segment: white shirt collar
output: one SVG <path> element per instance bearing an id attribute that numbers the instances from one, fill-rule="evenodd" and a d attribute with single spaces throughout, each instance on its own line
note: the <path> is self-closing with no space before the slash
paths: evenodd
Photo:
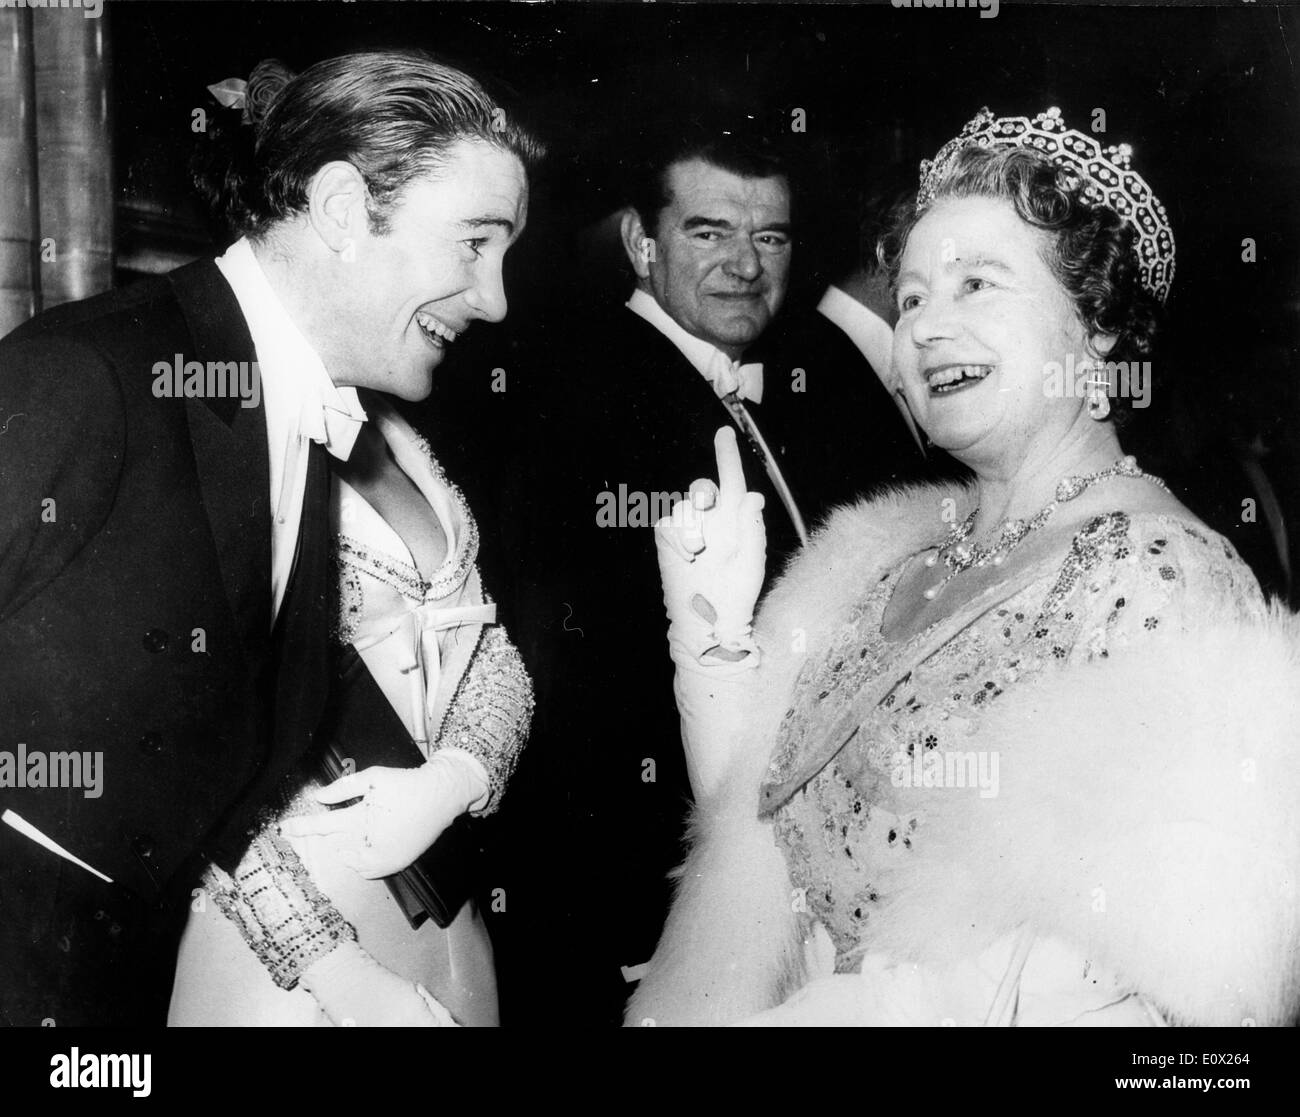
<path id="1" fill-rule="evenodd" d="M 651 324 L 670 340 L 696 370 L 707 379 L 712 380 L 719 356 L 729 365 L 734 363 L 714 345 L 691 334 L 678 324 L 658 303 L 653 296 L 638 287 L 626 303 L 627 307 Z"/>
<path id="2" fill-rule="evenodd" d="M 890 395 L 903 418 L 913 438 L 924 454 L 925 450 L 924 441 L 917 425 L 903 397 L 899 381 L 892 364 L 893 330 L 888 323 L 870 308 L 835 285 L 829 285 L 817 307 L 818 312 L 843 331 L 866 360 L 882 385 Z"/>
<path id="3" fill-rule="evenodd" d="M 270 507 L 272 511 L 271 540 L 272 622 L 285 600 L 295 561 L 307 480 L 309 440 L 320 442 L 336 459 L 347 460 L 366 417 L 354 387 L 336 388 L 318 354 L 294 323 L 265 276 L 247 240 L 241 238 L 215 263 L 232 289 L 246 321 L 256 351 L 267 432 Z"/>
<path id="4" fill-rule="evenodd" d="M 336 459 L 347 460 L 366 415 L 354 387 L 336 387 L 317 353 L 292 320 L 264 274 L 247 239 L 242 237 L 216 262 L 239 302 L 256 348 L 269 427 L 292 427 L 295 419 L 302 425 L 296 430 L 286 430 L 286 437 L 299 432 L 323 445 Z M 279 455 L 271 453 L 273 464 Z"/>
<path id="5" fill-rule="evenodd" d="M 884 386 L 891 392 L 898 386 L 892 372 L 893 330 L 888 323 L 871 309 L 836 286 L 829 285 L 816 309 L 845 333 L 871 365 Z"/>

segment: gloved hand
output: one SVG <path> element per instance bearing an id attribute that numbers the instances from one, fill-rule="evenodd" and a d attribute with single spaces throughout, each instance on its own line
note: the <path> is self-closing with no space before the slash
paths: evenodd
<path id="1" fill-rule="evenodd" d="M 299 984 L 315 998 L 334 1026 L 385 1027 L 458 1027 L 446 1009 L 420 986 L 406 980 L 380 964 L 355 942 L 346 941 L 305 969 Z"/>
<path id="2" fill-rule="evenodd" d="M 314 793 L 317 800 L 326 805 L 361 797 L 361 801 L 343 809 L 285 819 L 279 827 L 286 836 L 341 835 L 343 840 L 338 858 L 367 880 L 399 873 L 422 855 L 454 820 L 487 792 L 487 786 L 468 757 L 437 752 L 418 768 L 403 769 L 375 766 L 344 776 Z"/>
<path id="3" fill-rule="evenodd" d="M 751 703 L 750 687 L 761 658 L 752 636 L 753 612 L 764 576 L 765 544 L 761 494 L 747 493 L 734 430 L 723 427 L 715 437 L 719 482 L 697 481 L 691 486 L 691 498 L 674 506 L 673 515 L 656 523 L 656 544 L 669 622 L 669 649 L 676 666 L 674 691 L 681 720 L 683 744 L 692 791 L 700 799 L 715 791 L 742 742 L 745 713 Z"/>
<path id="4" fill-rule="evenodd" d="M 715 436 L 719 484 L 704 478 L 692 483 L 690 499 L 675 504 L 672 515 L 655 524 L 656 545 L 668 616 L 670 649 L 676 662 L 683 656 L 699 662 L 706 653 L 721 649 L 732 653 L 757 652 L 751 636 L 754 609 L 763 582 L 765 567 L 765 532 L 761 513 L 764 501 L 762 494 L 747 492 L 735 431 L 725 426 Z"/>

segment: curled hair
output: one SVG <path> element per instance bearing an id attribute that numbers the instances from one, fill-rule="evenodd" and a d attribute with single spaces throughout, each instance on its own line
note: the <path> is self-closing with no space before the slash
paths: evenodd
<path id="1" fill-rule="evenodd" d="M 337 160 L 351 163 L 361 175 L 368 190 L 367 208 L 373 231 L 385 234 L 390 214 L 406 187 L 417 177 L 439 174 L 456 142 L 475 139 L 517 156 L 527 170 L 543 156 L 543 146 L 472 77 L 417 50 L 353 52 L 320 62 L 295 77 L 277 61 L 260 64 L 250 77 L 243 114 L 227 111 L 211 130 L 192 166 L 195 182 L 214 212 L 240 233 L 255 237 L 307 207 L 310 182 L 320 167 Z"/>
<path id="2" fill-rule="evenodd" d="M 970 146 L 960 151 L 934 186 L 933 200 L 984 197 L 1008 200 L 1025 223 L 1048 234 L 1044 260 L 1069 296 L 1089 337 L 1098 334 L 1114 335 L 1115 343 L 1103 359 L 1108 362 L 1134 362 L 1150 357 L 1161 317 L 1160 301 L 1141 283 L 1135 231 L 1111 207 L 1087 203 L 1080 180 L 1031 148 Z M 877 254 L 895 285 L 907 239 L 924 213 L 913 200 L 896 211 L 892 225 L 878 243 Z M 1117 417 L 1127 415 L 1131 400 L 1116 398 Z"/>

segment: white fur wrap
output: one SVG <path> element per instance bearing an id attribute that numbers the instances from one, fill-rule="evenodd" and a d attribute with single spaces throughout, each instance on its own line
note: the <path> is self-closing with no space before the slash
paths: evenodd
<path id="1" fill-rule="evenodd" d="M 1048 671 L 1012 689 L 979 722 L 979 747 L 999 753 L 1000 789 L 987 799 L 977 789 L 903 790 L 907 810 L 924 811 L 924 838 L 896 874 L 882 873 L 868 948 L 900 961 L 943 966 L 974 955 L 1021 924 L 1072 945 L 1153 1002 L 1176 1022 L 1223 1025 L 1289 1023 L 1300 1008 L 1300 619 L 1276 605 L 1262 624 L 1203 615 L 1190 631 L 1160 630 L 1135 648 L 1085 666 Z M 663 938 L 628 1012 L 628 1022 L 724 1024 L 771 1007 L 803 984 L 803 958 L 790 881 L 770 823 L 757 819 L 758 791 L 799 668 L 824 649 L 852 606 L 882 573 L 932 540 L 940 501 L 953 497 L 962 513 L 969 495 L 961 489 L 929 487 L 893 493 L 836 512 L 768 595 L 755 627 L 764 650 L 764 685 L 746 734 L 747 747 L 716 796 L 697 805 L 692 845 Z"/>

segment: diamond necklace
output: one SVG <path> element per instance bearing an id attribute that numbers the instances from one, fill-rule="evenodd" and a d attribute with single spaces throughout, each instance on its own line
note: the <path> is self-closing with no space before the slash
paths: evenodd
<path id="1" fill-rule="evenodd" d="M 1108 468 L 1090 474 L 1068 476 L 1058 483 L 1053 501 L 1029 519 L 1010 519 L 1004 522 L 998 538 L 987 545 L 968 541 L 978 512 L 978 507 L 959 525 L 954 524 L 949 530 L 949 538 L 925 559 L 925 567 L 932 568 L 942 561 L 950 570 L 941 582 L 922 593 L 930 601 L 958 574 L 973 567 L 1002 564 L 1008 554 L 1028 536 L 1047 522 L 1060 504 L 1074 500 L 1093 484 L 1114 476 L 1142 478 L 1169 492 L 1164 480 L 1140 470 L 1133 455 L 1127 455 Z"/>

